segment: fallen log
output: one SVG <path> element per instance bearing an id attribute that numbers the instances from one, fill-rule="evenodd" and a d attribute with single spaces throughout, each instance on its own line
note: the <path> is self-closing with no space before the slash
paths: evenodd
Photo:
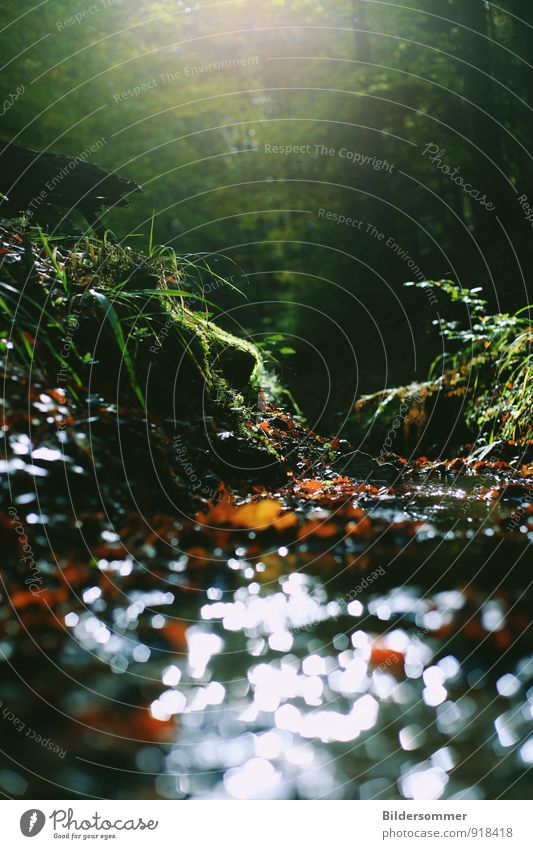
<path id="1" fill-rule="evenodd" d="M 103 235 L 103 227 L 100 220 L 104 209 L 128 206 L 129 194 L 143 190 L 134 182 L 86 161 L 85 152 L 77 157 L 47 152 L 40 152 L 0 141 L 0 216 L 8 218 L 18 215 L 23 215 L 32 222 L 49 223 L 50 218 L 60 210 L 79 210 L 98 235 Z"/>

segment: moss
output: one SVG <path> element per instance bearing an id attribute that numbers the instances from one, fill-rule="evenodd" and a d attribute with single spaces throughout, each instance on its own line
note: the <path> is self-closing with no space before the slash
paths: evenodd
<path id="1" fill-rule="evenodd" d="M 209 315 L 207 302 L 193 293 L 188 276 L 173 251 L 162 251 L 151 256 L 122 247 L 89 239 L 51 241 L 34 231 L 17 231 L 6 226 L 2 233 L 4 244 L 9 245 L 3 261 L 5 307 L 14 318 L 15 356 L 25 368 L 37 365 L 52 385 L 58 385 L 58 372 L 64 379 L 65 392 L 72 396 L 83 387 L 124 404 L 140 404 L 151 415 L 181 422 L 214 415 L 217 426 L 234 431 L 240 440 L 276 456 L 276 452 L 260 430 L 245 425 L 257 408 L 260 392 L 272 385 L 259 349 L 248 340 L 240 338 L 218 326 Z M 22 304 L 17 303 L 19 290 L 24 292 Z M 65 357 L 65 339 L 69 333 L 68 353 Z M 11 256 L 25 262 L 8 262 Z M 72 316 L 76 318 L 69 331 L 69 323 Z M 37 340 L 29 347 L 28 338 Z"/>

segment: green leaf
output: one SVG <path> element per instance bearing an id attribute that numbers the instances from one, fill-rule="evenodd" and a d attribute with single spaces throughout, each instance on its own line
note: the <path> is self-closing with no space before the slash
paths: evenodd
<path id="1" fill-rule="evenodd" d="M 138 383 L 132 359 L 128 350 L 119 318 L 112 304 L 104 294 L 92 289 L 90 291 L 104 311 L 106 317 L 109 321 L 113 330 L 117 344 L 122 355 L 129 375 L 131 385 L 143 409 L 146 409 L 145 400 L 141 389 Z"/>

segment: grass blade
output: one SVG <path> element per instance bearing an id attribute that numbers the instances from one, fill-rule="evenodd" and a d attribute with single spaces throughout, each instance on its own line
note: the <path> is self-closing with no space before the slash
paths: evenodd
<path id="1" fill-rule="evenodd" d="M 129 375 L 131 385 L 143 409 L 146 409 L 145 399 L 141 389 L 138 383 L 132 359 L 128 350 L 124 336 L 120 320 L 112 304 L 104 294 L 95 290 L 90 290 L 92 294 L 103 309 L 105 316 L 109 321 L 113 330 L 117 344 L 122 355 Z"/>

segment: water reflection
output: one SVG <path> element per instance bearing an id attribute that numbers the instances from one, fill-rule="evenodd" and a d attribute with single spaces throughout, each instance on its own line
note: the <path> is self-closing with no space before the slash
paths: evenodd
<path id="1" fill-rule="evenodd" d="M 188 653 L 184 667 L 167 666 L 163 683 L 176 689 L 165 689 L 152 704 L 153 716 L 163 720 L 179 713 L 175 742 L 165 759 L 167 779 L 158 781 L 159 792 L 167 798 L 259 798 L 374 797 L 415 799 L 476 798 L 484 796 L 483 781 L 472 782 L 473 765 L 478 777 L 495 770 L 494 755 L 515 746 L 514 759 L 529 764 L 533 759 L 532 743 L 523 739 L 531 726 L 533 690 L 525 691 L 531 665 L 523 661 L 515 670 L 496 677 L 487 689 L 472 685 L 472 665 L 450 653 L 448 636 L 456 626 L 469 599 L 459 590 L 432 593 L 423 599 L 414 588 L 397 587 L 345 605 L 329 599 L 319 578 L 298 571 L 262 587 L 256 580 L 237 588 L 225 602 L 210 588 L 200 611 L 202 622 L 187 631 Z M 480 626 L 488 634 L 506 625 L 502 602 L 493 601 L 481 607 Z M 502 774 L 507 775 L 511 765 L 502 758 Z M 503 699 L 513 707 L 504 709 Z"/>
<path id="2" fill-rule="evenodd" d="M 504 526 L 513 511 L 474 495 L 477 479 L 460 486 L 409 482 L 395 491 L 364 488 L 338 508 L 319 505 L 313 489 L 309 505 L 281 493 L 267 500 L 273 524 L 262 531 L 250 528 L 251 501 L 246 501 L 236 522 L 223 502 L 217 505 L 223 526 L 210 532 L 200 521 L 187 528 L 173 516 L 161 518 L 170 546 L 131 521 L 130 536 L 90 517 L 78 519 L 95 555 L 59 558 L 59 566 L 40 557 L 37 562 L 47 582 L 44 603 L 10 587 L 10 599 L 29 610 L 24 627 L 36 644 L 20 639 L 20 622 L 2 610 L 0 652 L 6 671 L 5 701 L 28 722 L 28 695 L 15 675 L 9 676 L 11 660 L 45 705 L 39 719 L 43 733 L 64 745 L 69 756 L 58 766 L 22 736 L 15 741 L 38 775 L 55 775 L 63 788 L 77 788 L 79 794 L 201 799 L 338 798 L 426 799 L 493 798 L 501 793 L 527 797 L 527 769 L 533 762 L 533 662 L 524 597 L 530 580 L 524 554 L 532 516 L 524 512 L 523 526 L 511 539 Z M 15 769 L 0 771 L 0 787 L 41 799 L 54 792 L 44 780 L 36 789 Z M 39 528 L 55 523 L 22 494 L 16 498 L 26 522 Z M 15 449 L 23 467 L 30 446 L 22 440 Z M 33 458 L 52 465 L 57 457 L 33 452 Z M 34 652 L 42 650 L 43 664 L 35 664 Z"/>

